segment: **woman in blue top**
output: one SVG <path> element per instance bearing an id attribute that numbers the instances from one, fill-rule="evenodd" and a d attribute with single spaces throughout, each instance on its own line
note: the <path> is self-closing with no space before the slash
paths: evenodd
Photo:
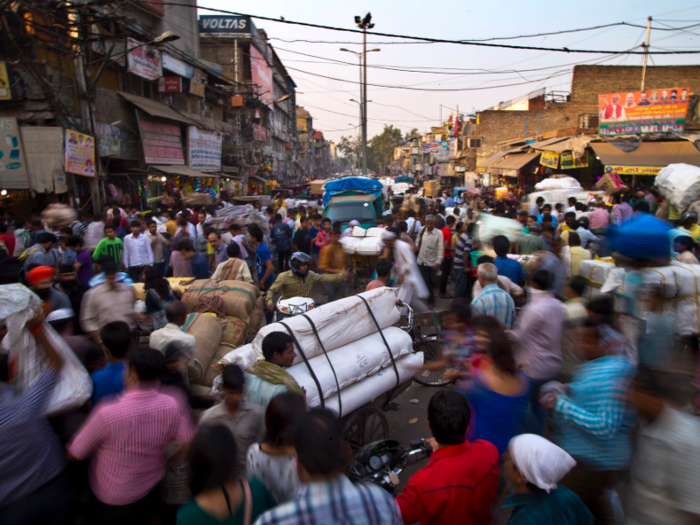
<path id="1" fill-rule="evenodd" d="M 517 370 L 511 346 L 509 340 L 502 329 L 477 328 L 476 335 L 477 346 L 480 350 L 471 360 L 466 372 L 462 372 L 456 388 L 463 393 L 469 402 L 472 414 L 467 437 L 470 442 L 479 439 L 488 441 L 495 445 L 501 454 L 506 450 L 509 440 L 518 433 L 519 415 L 529 400 L 530 383 L 524 373 Z"/>

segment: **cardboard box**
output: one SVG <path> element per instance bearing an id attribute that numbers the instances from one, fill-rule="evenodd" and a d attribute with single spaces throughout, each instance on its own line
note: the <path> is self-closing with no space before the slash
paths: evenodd
<path id="1" fill-rule="evenodd" d="M 432 180 L 428 180 L 430 181 L 425 181 L 423 186 L 424 188 L 424 192 L 425 196 L 432 197 L 437 196 L 440 188 L 438 181 Z"/>
<path id="2" fill-rule="evenodd" d="M 601 180 L 596 183 L 596 187 L 600 188 L 603 191 L 608 195 L 612 195 L 627 188 L 622 182 L 617 174 L 613 173 L 606 173 L 601 179 Z"/>

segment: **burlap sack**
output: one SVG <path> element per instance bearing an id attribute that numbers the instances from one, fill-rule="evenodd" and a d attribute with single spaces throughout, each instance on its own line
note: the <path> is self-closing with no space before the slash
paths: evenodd
<path id="1" fill-rule="evenodd" d="M 234 350 L 234 346 L 227 343 L 222 343 L 215 352 L 206 369 L 200 384 L 209 387 L 211 387 L 215 378 L 221 373 L 221 367 L 219 363 L 225 355 Z"/>
<path id="2" fill-rule="evenodd" d="M 195 336 L 196 342 L 196 347 L 194 363 L 190 370 L 190 378 L 193 383 L 200 383 L 212 358 L 216 352 L 221 342 L 222 334 L 222 329 L 219 321 L 215 315 L 195 313 L 191 313 L 182 328 L 184 332 Z"/>
<path id="3" fill-rule="evenodd" d="M 220 314 L 237 317 L 248 323 L 250 322 L 250 315 L 260 294 L 260 290 L 254 285 L 241 281 L 216 281 L 209 279 L 194 281 L 183 296 L 181 300 L 187 304 L 189 312 L 202 311 L 209 311 Z M 221 299 L 225 307 L 225 312 L 217 311 Z"/>
<path id="4" fill-rule="evenodd" d="M 265 325 L 265 315 L 264 315 L 266 307 L 265 306 L 264 297 L 260 296 L 256 301 L 254 308 L 250 315 L 250 319 L 248 327 L 248 335 L 255 335 L 260 328 Z"/>
<path id="5" fill-rule="evenodd" d="M 226 318 L 217 318 L 222 328 L 222 337 L 221 342 L 229 344 L 238 347 L 245 344 L 248 334 L 248 323 L 239 318 L 231 316 L 227 316 Z"/>
<path id="6" fill-rule="evenodd" d="M 193 277 L 189 278 L 185 277 L 175 278 L 166 278 L 169 282 L 171 290 L 176 296 L 180 296 L 184 294 L 189 284 L 195 281 Z M 134 283 L 133 288 L 136 296 L 136 300 L 140 300 L 145 301 L 146 297 L 146 292 L 144 287 L 144 283 Z"/>

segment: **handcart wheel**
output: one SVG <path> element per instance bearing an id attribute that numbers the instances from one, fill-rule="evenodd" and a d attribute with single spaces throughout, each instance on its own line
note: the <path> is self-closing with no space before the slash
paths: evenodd
<path id="1" fill-rule="evenodd" d="M 415 335 L 413 348 L 415 352 L 423 352 L 424 356 L 424 364 L 441 358 L 440 345 L 437 335 L 430 335 L 422 336 L 419 331 L 414 328 Z M 425 386 L 444 386 L 450 384 L 451 381 L 443 379 L 445 368 L 438 370 L 425 370 L 414 376 L 414 381 Z"/>
<path id="2" fill-rule="evenodd" d="M 353 454 L 368 443 L 380 440 L 388 439 L 389 435 L 388 423 L 382 411 L 377 407 L 373 405 L 367 405 L 355 411 L 345 418 L 343 434 L 343 438 L 351 447 Z"/>

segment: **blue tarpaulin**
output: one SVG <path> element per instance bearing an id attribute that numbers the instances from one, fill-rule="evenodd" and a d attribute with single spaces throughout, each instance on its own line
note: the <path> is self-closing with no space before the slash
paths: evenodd
<path id="1" fill-rule="evenodd" d="M 361 191 L 373 195 L 378 198 L 381 198 L 382 184 L 377 180 L 361 177 L 349 177 L 327 182 L 324 186 L 324 206 L 328 205 L 331 197 L 340 192 L 351 190 Z"/>

